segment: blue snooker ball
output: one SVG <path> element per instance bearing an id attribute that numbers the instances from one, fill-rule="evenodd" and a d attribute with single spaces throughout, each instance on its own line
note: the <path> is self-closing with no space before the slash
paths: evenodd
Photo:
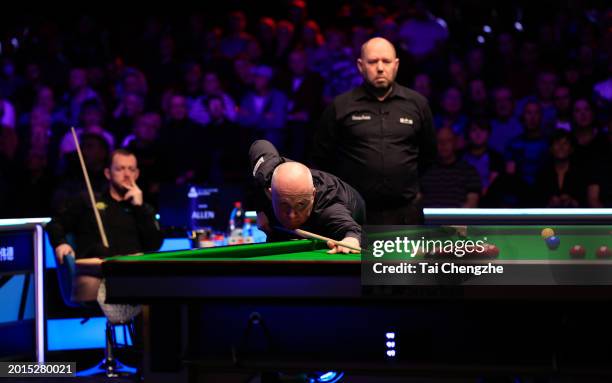
<path id="1" fill-rule="evenodd" d="M 546 238 L 546 240 L 545 241 L 549 249 L 554 250 L 555 250 L 559 247 L 560 243 L 560 238 L 557 236 L 553 236 Z"/>

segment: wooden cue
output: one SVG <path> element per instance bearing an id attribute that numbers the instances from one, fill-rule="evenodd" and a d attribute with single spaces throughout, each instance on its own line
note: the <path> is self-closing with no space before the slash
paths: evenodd
<path id="1" fill-rule="evenodd" d="M 338 241 L 316 234 L 300 229 L 295 229 L 294 232 L 299 235 L 305 238 L 317 239 L 320 240 L 325 241 L 329 241 L 338 246 L 349 248 L 349 249 L 361 252 L 363 250 L 359 247 L 358 247 L 344 243 L 345 242 Z"/>
<path id="2" fill-rule="evenodd" d="M 76 147 L 82 170 L 86 184 L 92 207 L 96 220 L 102 243 L 105 248 L 108 248 L 109 246 L 108 240 L 105 232 L 99 212 L 96 207 L 96 203 L 95 199 L 86 167 L 84 161 L 76 132 L 73 126 L 71 129 L 73 137 Z"/>

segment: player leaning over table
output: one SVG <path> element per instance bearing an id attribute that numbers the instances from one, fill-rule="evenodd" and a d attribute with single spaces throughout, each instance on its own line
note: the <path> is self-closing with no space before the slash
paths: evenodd
<path id="1" fill-rule="evenodd" d="M 365 220 L 365 205 L 362 198 L 357 191 L 334 175 L 319 170 L 311 169 L 300 163 L 281 157 L 275 147 L 269 141 L 259 140 L 253 143 L 249 151 L 251 169 L 256 189 L 255 203 L 258 214 L 258 226 L 267 233 L 270 241 L 286 239 L 286 234 L 273 229 L 280 226 L 290 230 L 303 229 L 359 248 L 362 240 L 362 225 Z M 330 253 L 347 253 L 356 251 L 328 242 Z"/>

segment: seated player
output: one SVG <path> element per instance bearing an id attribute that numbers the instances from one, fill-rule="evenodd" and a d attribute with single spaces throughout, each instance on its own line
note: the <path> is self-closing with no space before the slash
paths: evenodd
<path id="1" fill-rule="evenodd" d="M 362 230 L 361 225 L 365 220 L 365 203 L 357 191 L 334 175 L 318 170 L 311 169 L 300 163 L 281 157 L 274 146 L 269 141 L 259 140 L 253 143 L 249 151 L 251 167 L 257 189 L 258 226 L 268 234 L 268 238 L 272 240 L 284 239 L 282 233 L 272 230 L 280 225 L 286 229 L 293 230 L 300 228 L 358 247 L 362 240 Z M 347 253 L 356 251 L 328 242 L 330 249 L 329 253 Z"/>
<path id="2" fill-rule="evenodd" d="M 153 208 L 144 202 L 142 192 L 136 183 L 139 173 L 136 157 L 129 151 L 119 148 L 110 155 L 110 165 L 103 171 L 108 182 L 108 190 L 101 195 L 96 196 L 96 205 L 108 238 L 109 248 L 103 247 L 89 199 L 85 194 L 65 205 L 46 227 L 55 251 L 57 262 L 61 264 L 65 255 L 74 254 L 77 259 L 77 279 L 74 284 L 73 299 L 77 301 L 95 301 L 100 283 L 100 268 L 103 258 L 114 255 L 124 255 L 156 250 L 162 245 L 163 237 L 156 220 Z M 67 235 L 72 233 L 76 246 L 76 252 L 68 242 Z"/>

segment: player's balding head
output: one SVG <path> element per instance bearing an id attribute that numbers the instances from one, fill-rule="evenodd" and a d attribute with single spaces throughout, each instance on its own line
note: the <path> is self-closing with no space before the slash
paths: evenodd
<path id="1" fill-rule="evenodd" d="M 273 173 L 271 182 L 272 190 L 281 195 L 291 195 L 312 194 L 313 184 L 312 175 L 309 168 L 298 162 L 286 162 L 276 167 Z"/>
<path id="2" fill-rule="evenodd" d="M 286 162 L 277 166 L 273 173 L 271 183 L 271 189 L 272 205 L 276 216 L 279 221 L 284 227 L 292 230 L 298 228 L 307 221 L 311 213 L 315 196 L 315 189 L 310 169 L 298 162 Z"/>
<path id="3" fill-rule="evenodd" d="M 362 44 L 360 56 L 363 61 L 368 57 L 372 50 L 387 52 L 393 59 L 397 58 L 396 51 L 392 43 L 388 40 L 384 38 L 380 37 L 375 37 L 368 40 Z"/>

